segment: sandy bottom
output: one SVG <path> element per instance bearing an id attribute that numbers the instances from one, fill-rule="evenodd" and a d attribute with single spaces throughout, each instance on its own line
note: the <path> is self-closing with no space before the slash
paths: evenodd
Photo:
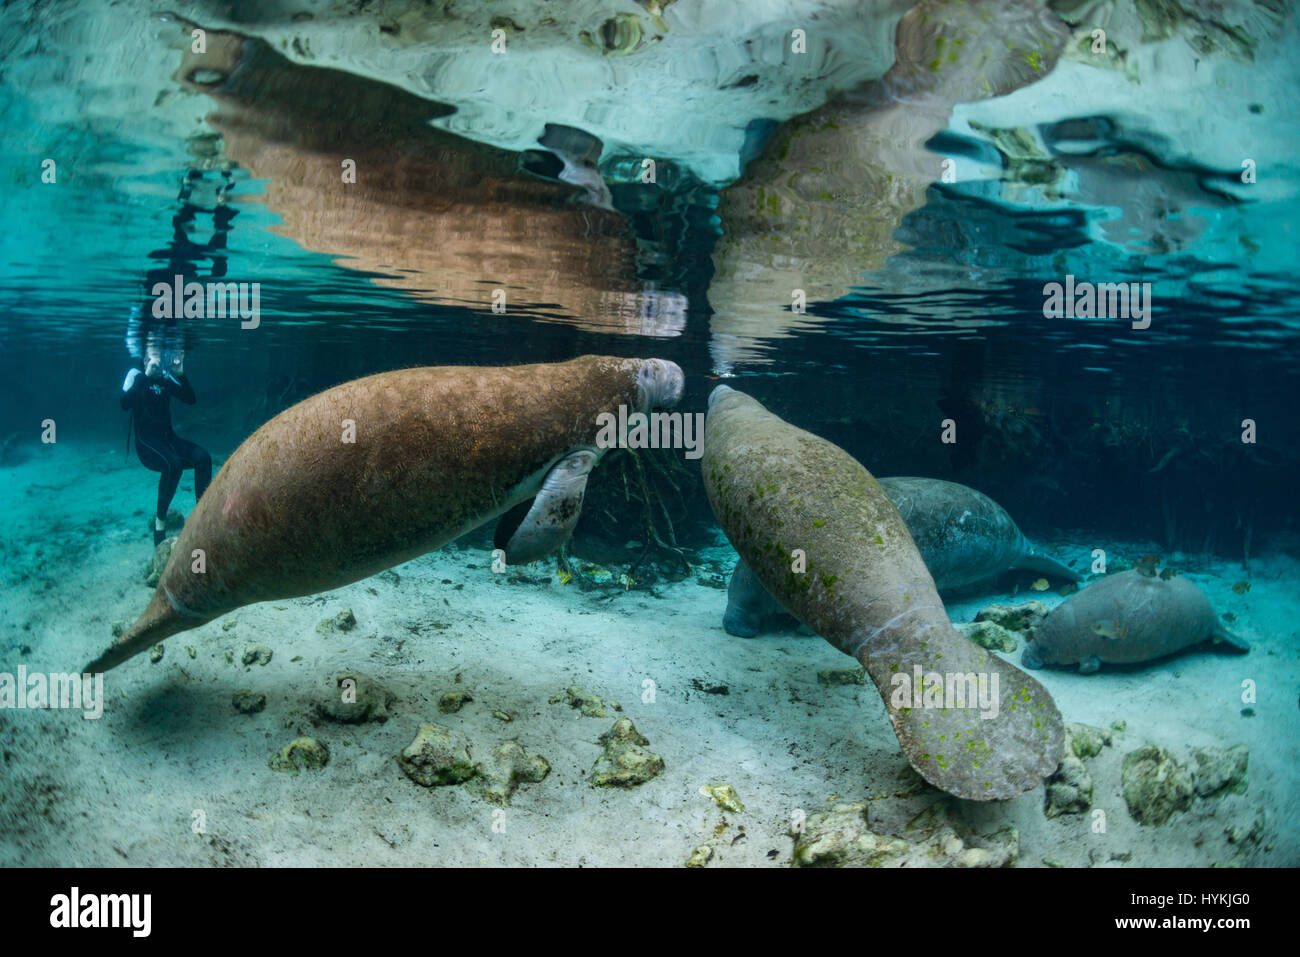
<path id="1" fill-rule="evenodd" d="M 873 686 L 823 686 L 817 672 L 854 664 L 819 638 L 787 632 L 744 641 L 721 630 L 726 592 L 701 582 L 727 575 L 735 554 L 723 546 L 703 556 L 698 578 L 642 590 L 585 591 L 559 582 L 553 561 L 530 567 L 526 583 L 493 574 L 486 550 L 452 546 L 372 579 L 317 597 L 248 607 L 169 641 L 160 663 L 143 654 L 106 677 L 104 717 L 95 721 L 69 710 L 1 709 L 0 865 L 683 865 L 698 844 L 714 847 L 709 866 L 789 864 L 791 821 L 840 801 L 866 802 L 874 828 L 906 835 L 906 824 L 936 802 L 981 834 L 1015 825 L 1021 866 L 1300 865 L 1300 805 L 1297 801 L 1300 565 L 1285 556 L 1262 556 L 1247 573 L 1227 561 L 1189 572 L 1255 648 L 1236 658 L 1199 650 L 1144 667 L 1085 676 L 1058 670 L 1037 672 L 1069 721 L 1127 728 L 1089 765 L 1105 827 L 1091 814 L 1045 818 L 1043 787 L 1011 801 L 985 805 L 956 801 L 918 782 L 902 757 Z M 145 531 L 155 487 L 152 476 L 119 450 L 65 445 L 43 448 L 0 474 L 8 534 L 0 546 L 5 611 L 0 626 L 0 671 L 75 670 L 108 643 L 112 622 L 136 617 L 151 595 L 140 574 L 152 550 Z M 1192 747 L 1242 744 L 1251 751 L 1247 792 L 1200 800 L 1162 826 L 1140 826 L 1128 814 L 1119 783 L 1122 755 L 1146 744 L 1162 745 L 1186 762 Z M 405 776 L 395 758 L 425 722 L 466 734 L 476 755 L 509 738 L 547 757 L 553 770 L 542 783 L 523 785 L 502 810 L 466 786 L 420 787 Z M 586 780 L 616 714 L 594 719 L 548 699 L 570 685 L 618 702 L 667 765 L 662 776 L 631 790 L 595 788 Z M 344 726 L 314 717 L 334 671 L 358 668 L 398 696 L 388 722 Z M 270 770 L 268 758 L 299 734 L 314 735 L 331 749 L 327 767 L 294 775 Z M 955 622 L 996 601 L 1062 600 L 1050 593 L 983 595 L 949 605 Z M 745 806 L 743 813 L 723 812 L 700 787 L 730 783 Z M 266 694 L 265 711 L 238 714 L 231 699 L 242 688 Z M 323 635 L 316 626 L 349 607 L 358 625 L 348 633 Z M 439 714 L 440 694 L 466 690 L 474 699 L 456 714 Z M 248 644 L 271 647 L 270 664 L 243 666 L 240 657 Z M 1151 547 L 1109 543 L 1109 554 L 1138 557 Z M 1078 542 L 1061 550 L 1084 563 L 1096 542 Z M 187 477 L 174 505 L 188 512 L 194 497 Z M 1243 714 L 1242 686 L 1256 686 L 1253 714 Z M 1227 841 L 1232 826 L 1255 830 L 1256 839 Z M 1251 590 L 1236 594 L 1230 586 L 1248 576 Z"/>

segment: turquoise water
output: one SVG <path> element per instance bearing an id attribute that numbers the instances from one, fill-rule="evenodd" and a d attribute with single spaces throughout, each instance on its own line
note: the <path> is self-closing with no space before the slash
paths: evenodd
<path id="1" fill-rule="evenodd" d="M 1251 644 L 1243 658 L 1210 644 L 1085 676 L 1068 667 L 1035 672 L 1067 720 L 1107 730 L 1088 809 L 1048 815 L 1045 787 L 994 805 L 959 800 L 947 810 L 976 848 L 1003 823 L 1018 827 L 1020 865 L 1293 865 L 1300 861 L 1295 780 L 1300 515 L 1295 506 L 1298 390 L 1296 17 L 1290 6 L 1232 4 L 1213 17 L 1006 1 L 988 3 L 989 22 L 904 5 L 764 3 L 741 15 L 638 6 L 621 28 L 579 3 L 542 17 L 526 5 L 454 15 L 312 5 L 312 15 L 197 3 L 163 16 L 141 5 L 14 4 L 4 12 L 0 237 L 0 462 L 10 533 L 0 555 L 6 602 L 0 671 L 68 671 L 101 652 L 148 605 L 158 473 L 147 468 L 118 397 L 132 369 L 177 360 L 198 401 L 169 407 L 177 434 L 207 450 L 216 472 L 254 430 L 303 399 L 366 375 L 423 366 L 510 366 L 596 355 L 673 361 L 685 374 L 678 409 L 702 414 L 719 383 L 752 395 L 783 420 L 839 446 L 877 476 L 917 475 L 973 487 L 1002 506 L 1028 538 L 1083 577 L 1079 585 L 1002 567 L 942 598 L 955 624 L 998 602 L 1060 604 L 1101 578 L 1154 557 L 1202 587 L 1219 622 Z M 8 787 L 0 805 L 0 859 L 8 864 L 323 863 L 341 825 L 306 822 L 292 808 L 369 808 L 362 863 L 626 864 L 618 828 L 630 829 L 640 864 L 681 866 L 705 845 L 709 866 L 785 864 L 800 858 L 790 816 L 839 801 L 871 804 L 871 827 L 892 835 L 942 791 L 912 780 L 873 685 L 820 677 L 854 663 L 792 619 L 749 641 L 722 629 L 736 551 L 714 517 L 697 460 L 674 449 L 607 456 L 593 471 L 582 516 L 563 551 L 495 575 L 491 523 L 434 552 L 343 588 L 245 606 L 107 674 L 103 721 L 54 709 L 0 710 Z M 508 797 L 517 838 L 493 842 L 481 792 L 414 785 L 395 758 L 429 722 L 465 735 L 477 756 L 507 738 L 548 757 L 552 773 Z M 1188 771 L 1240 744 L 1250 752 L 1247 782 L 1190 797 L 1165 824 L 1144 824 L 1126 796 L 1125 755 L 1159 746 Z M 627 791 L 592 787 L 590 770 L 616 712 L 581 718 L 550 697 L 571 685 L 619 702 L 664 761 L 664 772 Z M 153 318 L 173 277 L 257 287 L 256 314 Z M 392 691 L 391 721 L 347 724 L 320 715 L 321 689 L 340 668 L 360 670 Z M 1050 286 L 1133 284 L 1129 312 L 1049 314 Z M 332 761 L 317 773 L 279 774 L 270 758 L 297 736 L 327 742 Z M 192 462 L 171 501 L 170 538 L 196 506 Z M 85 823 L 95 777 L 120 814 Z M 725 780 L 748 807 L 737 813 L 698 791 Z M 506 54 L 491 52 L 493 17 L 509 19 Z M 475 703 L 444 714 L 439 697 L 459 688 Z M 246 690 L 268 703 L 249 715 L 231 701 Z M 736 845 L 712 832 L 742 824 L 753 838 Z M 188 824 L 197 808 L 213 823 L 198 843 Z M 358 630 L 322 627 L 350 608 Z M 1111 39 L 1100 53 L 1087 40 L 1100 22 Z M 1090 830 L 1101 808 L 1112 830 Z M 330 523 L 328 508 L 298 522 Z"/>

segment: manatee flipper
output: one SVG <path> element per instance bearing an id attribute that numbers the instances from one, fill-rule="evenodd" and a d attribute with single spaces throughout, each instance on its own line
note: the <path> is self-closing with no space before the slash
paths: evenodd
<path id="1" fill-rule="evenodd" d="M 1248 653 L 1250 649 L 1249 642 L 1219 624 L 1212 632 L 1210 636 L 1213 643 L 1217 645 L 1223 645 L 1242 653 Z"/>
<path id="2" fill-rule="evenodd" d="M 765 620 L 784 611 L 742 560 L 736 565 L 727 590 L 728 601 L 723 620 L 723 627 L 728 634 L 745 638 L 753 638 L 762 630 Z"/>
<path id="3" fill-rule="evenodd" d="M 1090 655 L 1080 660 L 1079 665 L 1079 674 L 1093 674 L 1099 672 L 1101 661 L 1096 655 Z"/>
<path id="4" fill-rule="evenodd" d="M 1071 582 L 1078 582 L 1082 580 L 1081 575 L 1061 562 L 1030 547 L 1011 567 L 1013 569 L 1033 572 Z"/>
<path id="5" fill-rule="evenodd" d="M 580 187 L 584 190 L 584 201 L 590 205 L 609 210 L 613 209 L 611 193 L 599 170 L 598 161 L 603 149 L 602 141 L 585 131 L 564 125 L 547 123 L 538 142 L 554 154 L 564 164 L 558 179 Z"/>
<path id="6" fill-rule="evenodd" d="M 494 547 L 505 551 L 506 561 L 510 564 L 525 564 L 538 560 L 561 546 L 571 535 L 579 518 L 587 481 L 597 457 L 591 450 L 581 450 L 569 455 L 550 470 L 532 503 L 525 509 L 521 506 L 506 513 L 498 524 L 494 536 Z"/>

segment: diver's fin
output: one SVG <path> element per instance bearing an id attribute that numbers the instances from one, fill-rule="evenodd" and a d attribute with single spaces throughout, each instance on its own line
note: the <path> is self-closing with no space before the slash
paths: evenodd
<path id="1" fill-rule="evenodd" d="M 596 461 L 596 454 L 588 449 L 570 454 L 551 469 L 533 501 L 516 507 L 503 516 L 494 535 L 494 547 L 505 550 L 508 564 L 525 564 L 540 559 L 567 541 L 577 524 L 589 474 Z"/>
<path id="2" fill-rule="evenodd" d="M 584 198 L 587 203 L 598 208 L 613 209 L 611 193 L 599 171 L 598 163 L 603 147 L 601 140 L 582 130 L 567 126 L 547 123 L 538 142 L 562 161 L 563 168 L 557 177 L 562 181 L 581 187 L 584 191 Z"/>
<path id="3" fill-rule="evenodd" d="M 82 669 L 82 674 L 92 674 L 106 672 L 176 633 L 196 626 L 193 619 L 188 619 L 176 612 L 161 585 L 156 591 L 149 605 L 137 621 L 102 653 Z"/>
<path id="4" fill-rule="evenodd" d="M 1221 624 L 1217 624 L 1210 636 L 1212 641 L 1217 645 L 1222 644 L 1242 653 L 1247 653 L 1251 650 L 1249 643 L 1244 639 L 1228 630 Z"/>
<path id="5" fill-rule="evenodd" d="M 1058 560 L 1042 553 L 1031 547 L 1023 556 L 1012 565 L 1012 569 L 1034 572 L 1071 582 L 1081 582 L 1081 575 Z"/>

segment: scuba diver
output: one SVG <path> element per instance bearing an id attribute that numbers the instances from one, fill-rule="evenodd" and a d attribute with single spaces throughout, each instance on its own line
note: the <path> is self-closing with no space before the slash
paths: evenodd
<path id="1" fill-rule="evenodd" d="M 145 467 L 160 474 L 154 525 L 154 547 L 166 538 L 165 518 L 185 469 L 194 470 L 196 503 L 212 479 L 212 458 L 204 448 L 175 434 L 169 407 L 173 398 L 192 406 L 196 401 L 195 392 L 184 372 L 184 342 L 174 318 L 164 323 L 143 318 L 144 305 L 132 306 L 126 334 L 126 349 L 135 361 L 125 378 L 119 399 L 122 408 L 131 412 L 132 422 L 127 441 L 134 435 L 138 458 Z M 209 259 L 208 279 L 223 278 L 226 272 L 226 237 L 236 212 L 226 202 L 234 182 L 229 169 L 222 172 L 212 211 L 214 232 L 207 243 L 195 243 L 190 237 L 198 212 L 208 212 L 190 197 L 195 187 L 203 184 L 203 172 L 192 168 L 182 179 L 179 194 L 180 209 L 172 218 L 172 237 L 165 248 L 149 253 L 150 258 L 161 263 L 145 273 L 145 291 L 152 290 L 157 282 L 170 283 L 175 275 L 198 278 L 198 260 Z"/>
<path id="2" fill-rule="evenodd" d="M 156 334 L 150 334 L 146 341 L 146 356 L 142 364 L 128 370 L 120 397 L 120 407 L 131 412 L 138 459 L 146 468 L 160 473 L 154 529 L 154 547 L 165 539 L 165 518 L 185 469 L 194 469 L 196 503 L 201 498 L 211 479 L 212 465 L 210 454 L 200 446 L 176 435 L 171 422 L 170 403 L 173 397 L 190 406 L 196 403 L 196 395 L 184 372 L 183 350 L 177 341 L 164 351 L 160 346 Z M 133 315 L 131 324 L 139 324 L 138 315 Z M 129 331 L 128 342 L 135 338 Z"/>

